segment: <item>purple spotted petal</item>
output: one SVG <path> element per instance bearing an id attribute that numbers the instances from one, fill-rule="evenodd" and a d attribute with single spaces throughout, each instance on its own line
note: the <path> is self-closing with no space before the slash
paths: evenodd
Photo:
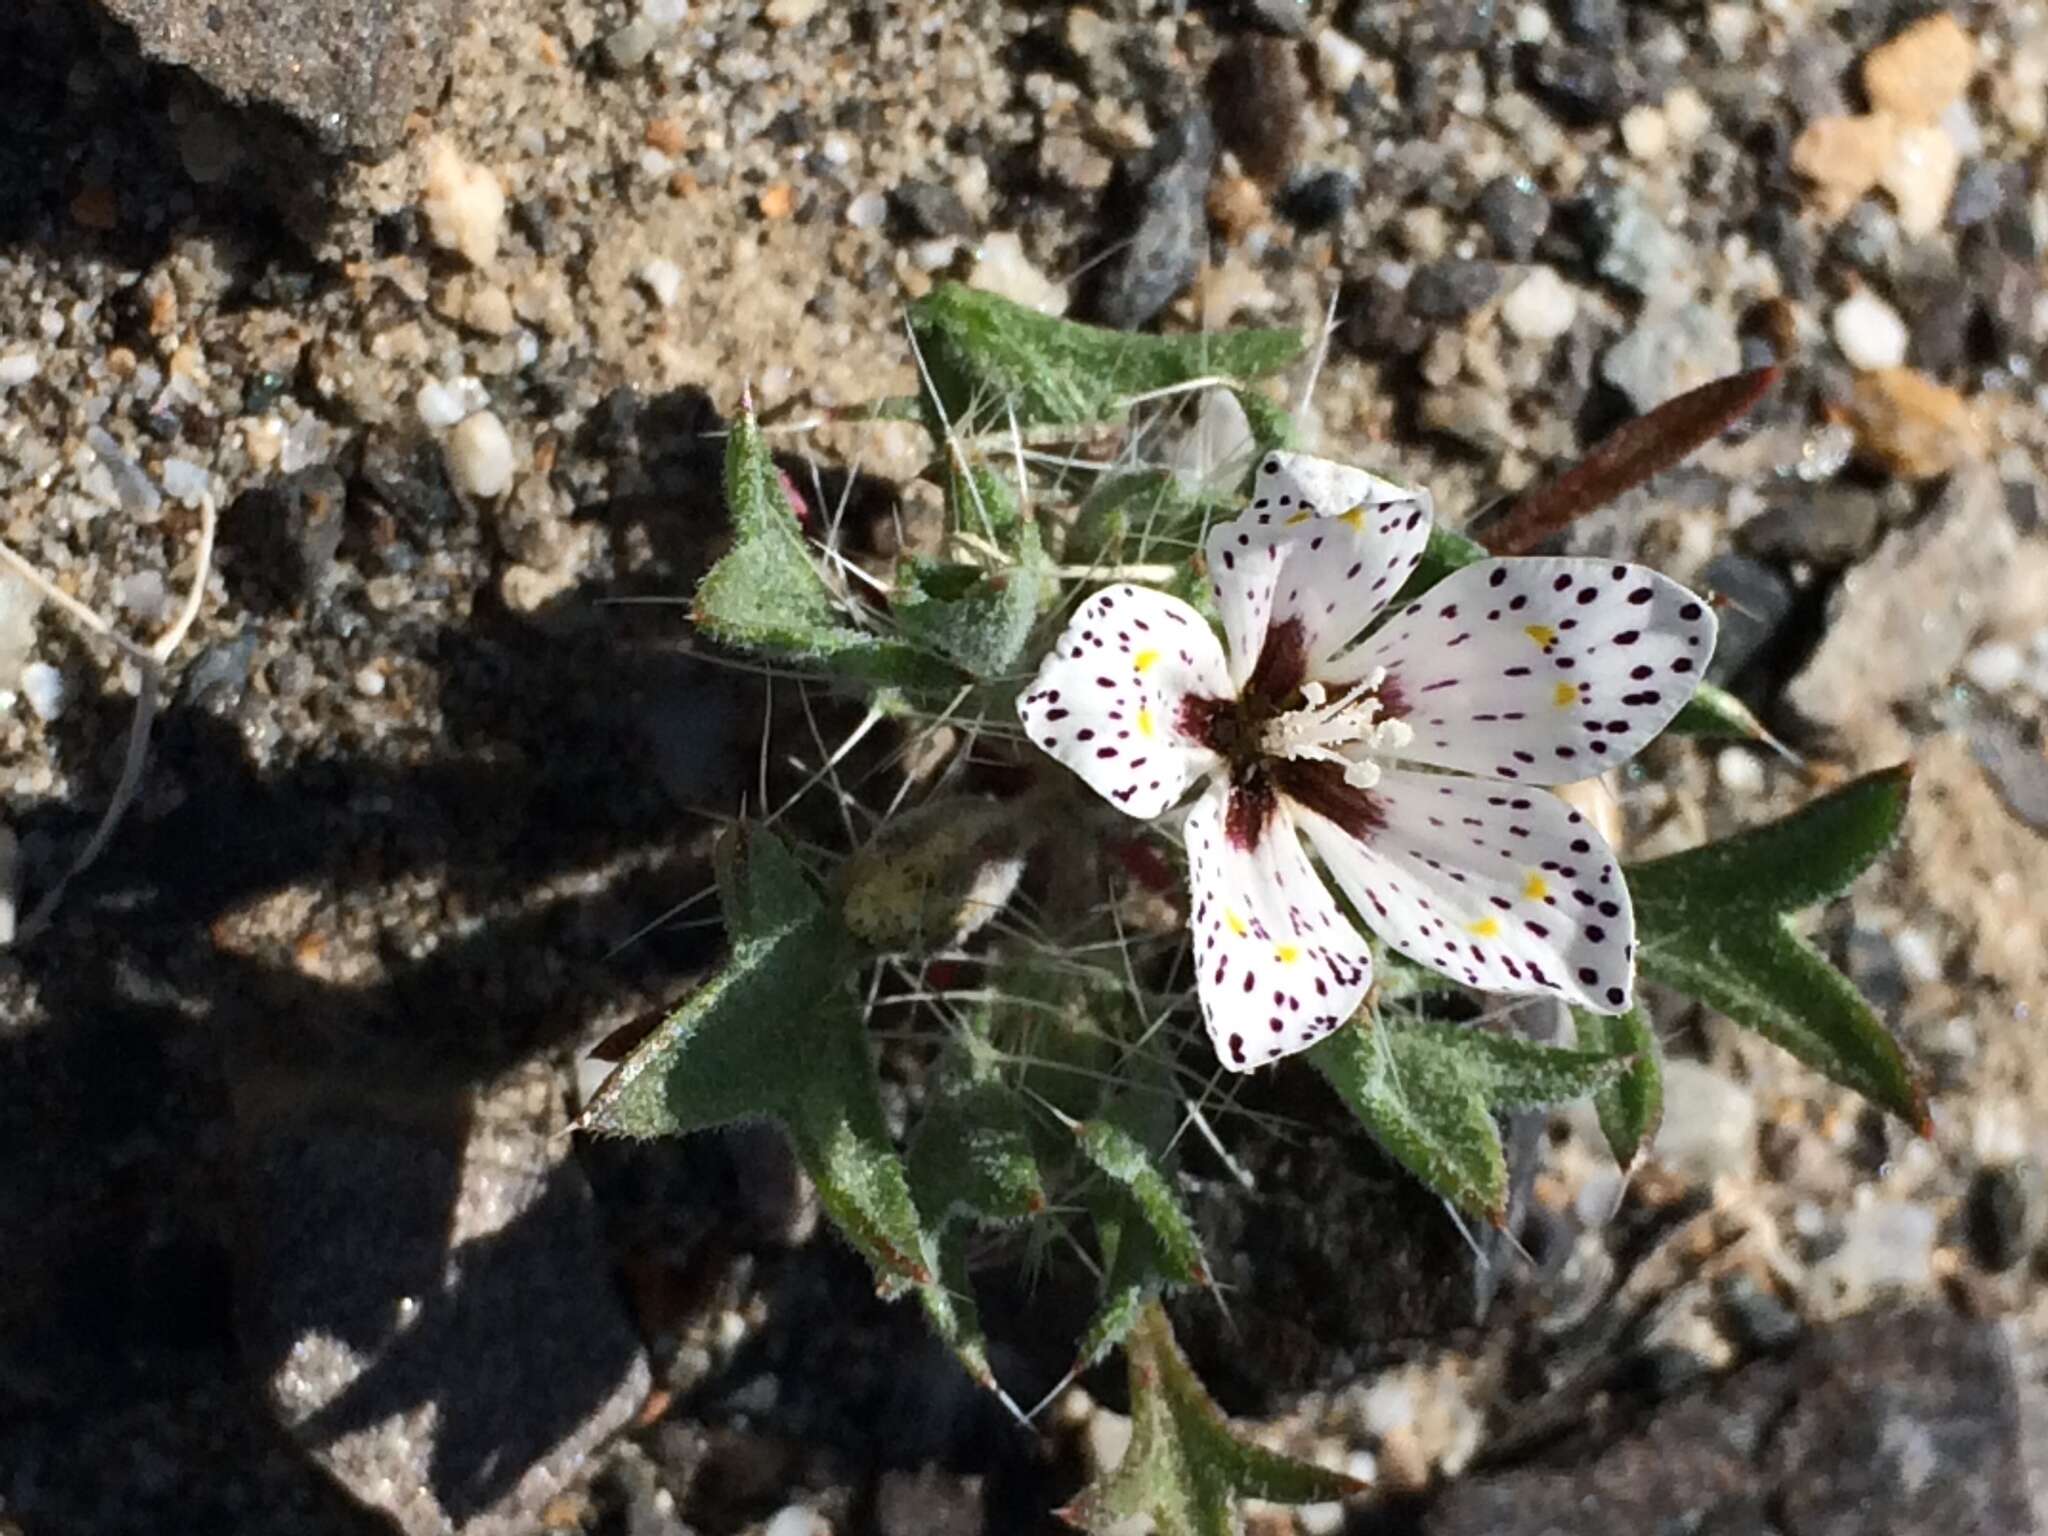
<path id="1" fill-rule="evenodd" d="M 1265 645 L 1283 547 L 1289 540 L 1273 510 L 1249 510 L 1210 529 L 1204 546 L 1213 592 L 1224 627 L 1232 697 L 1242 691 Z"/>
<path id="2" fill-rule="evenodd" d="M 1296 806 L 1294 819 L 1372 930 L 1399 952 L 1473 988 L 1511 994 L 1546 993 L 1608 1015 L 1626 1009 L 1633 990 L 1634 930 L 1629 894 L 1612 853 L 1584 817 L 1542 789 L 1395 768 L 1386 770 L 1374 791 L 1379 823 L 1361 839 L 1317 813 Z"/>
<path id="3" fill-rule="evenodd" d="M 1352 1017 L 1371 985 L 1371 953 L 1308 860 L 1286 808 L 1268 792 L 1235 791 L 1219 778 L 1189 812 L 1185 829 L 1192 899 L 1191 918 L 1198 996 L 1222 1065 L 1242 1073 L 1307 1047 Z"/>
<path id="4" fill-rule="evenodd" d="M 1285 550 L 1270 623 L 1275 628 L 1299 620 L 1306 665 L 1311 675 L 1350 642 L 1399 590 L 1419 562 L 1427 544 L 1434 502 L 1428 491 L 1402 486 L 1355 468 L 1307 455 L 1275 453 L 1267 455 L 1256 475 L 1250 512 L 1273 514 L 1295 537 Z"/>
<path id="5" fill-rule="evenodd" d="M 1190 732 L 1189 702 L 1229 696 L 1222 651 L 1206 621 L 1182 600 L 1152 590 L 1119 583 L 1095 594 L 1077 611 L 1017 706 L 1030 740 L 1073 771 L 1118 808 L 1139 819 L 1157 816 L 1178 801 L 1192 782 L 1215 765 L 1217 756 Z"/>
<path id="6" fill-rule="evenodd" d="M 1705 603 L 1679 584 L 1639 566 L 1588 559 L 1489 559 L 1453 572 L 1331 668 L 1333 677 L 1360 677 L 1384 666 L 1387 697 L 1398 698 L 1414 737 L 1398 754 L 1404 759 L 1524 784 L 1549 785 L 1582 779 L 1629 759 L 1668 725 L 1699 684 L 1715 644 L 1717 620 Z"/>

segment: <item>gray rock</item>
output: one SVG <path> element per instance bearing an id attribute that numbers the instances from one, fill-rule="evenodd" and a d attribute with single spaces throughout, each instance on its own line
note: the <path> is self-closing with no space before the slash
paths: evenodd
<path id="1" fill-rule="evenodd" d="M 1983 1268 L 1997 1274 L 2015 1267 L 2041 1235 L 2044 1217 L 2040 1171 L 2023 1163 L 1983 1167 L 1974 1175 L 1965 1202 L 1965 1229 L 1973 1259 Z"/>
<path id="2" fill-rule="evenodd" d="M 1486 261 L 1451 259 L 1429 262 L 1414 273 L 1406 292 L 1409 311 L 1425 321 L 1447 322 L 1461 319 L 1490 300 L 1502 286 L 1499 266 Z"/>
<path id="3" fill-rule="evenodd" d="M 1922 696 L 1950 677 L 1976 635 L 1993 628 L 2026 633 L 2048 619 L 2048 545 L 2019 533 L 2006 512 L 2004 490 L 1991 467 L 1973 463 L 1958 468 L 1931 515 L 1888 536 L 1871 557 L 1846 573 L 1831 599 L 1825 635 L 1807 664 L 1787 688 L 1785 699 L 1798 713 L 1827 731 L 1849 731 L 1862 722 L 1876 723 L 1895 704 Z"/>
<path id="4" fill-rule="evenodd" d="M 133 29 L 143 53 L 158 62 L 190 68 L 228 102 L 277 108 L 303 127 L 328 151 L 373 155 L 396 146 L 407 114 L 435 99 L 446 79 L 450 46 L 466 7 L 466 0 L 412 0 L 401 6 L 386 0 L 322 0 L 316 5 L 283 0 L 96 0 L 102 11 Z"/>
<path id="5" fill-rule="evenodd" d="M 1128 330 L 1143 326 L 1194 279 L 1206 250 L 1206 192 L 1216 153 L 1216 135 L 1207 114 L 1193 110 L 1166 126 L 1145 156 L 1128 168 L 1124 179 L 1132 195 L 1117 207 L 1116 230 L 1125 243 L 1104 265 L 1089 306 L 1094 317 L 1105 325 Z"/>
<path id="6" fill-rule="evenodd" d="M 1632 292 L 1653 298 L 1681 292 L 1685 273 L 1692 261 L 1689 247 L 1634 190 L 1621 187 L 1593 211 L 1599 248 L 1596 268 L 1602 277 Z"/>
<path id="7" fill-rule="evenodd" d="M 1726 554 L 1710 560 L 1702 573 L 1704 583 L 1727 604 L 1721 611 L 1720 635 L 1708 673 L 1710 680 L 1725 686 L 1766 649 L 1790 615 L 1797 595 L 1793 586 L 1777 568 L 1740 554 Z"/>
<path id="8" fill-rule="evenodd" d="M 1948 213 L 1948 223 L 1952 228 L 1963 229 L 1987 222 L 1999 213 L 2008 203 L 2025 197 L 2026 181 L 2024 169 L 2015 162 L 1976 160 L 1969 163 L 1959 175 Z"/>
<path id="9" fill-rule="evenodd" d="M 1528 262 L 1549 225 L 1551 216 L 1550 202 L 1528 177 L 1519 174 L 1498 176 L 1482 190 L 1474 209 L 1498 256 L 1509 261 Z"/>
<path id="10" fill-rule="evenodd" d="M 346 524 L 347 487 L 341 475 L 330 466 L 316 465 L 279 477 L 263 488 L 247 493 L 231 506 L 225 520 L 224 538 L 259 563 L 262 579 L 294 600 L 314 596 L 329 582 Z"/>
<path id="11" fill-rule="evenodd" d="M 1292 173 L 1305 139 L 1303 104 L 1312 95 L 1300 62 L 1298 45 L 1269 35 L 1249 34 L 1235 39 L 1221 52 L 1207 79 L 1207 95 L 1220 141 L 1236 154 L 1246 174 L 1269 186 L 1283 185 Z"/>
<path id="12" fill-rule="evenodd" d="M 0 691 L 13 692 L 19 689 L 21 671 L 33 654 L 36 641 L 36 617 L 43 601 L 40 592 L 27 581 L 7 570 L 0 570 Z"/>
<path id="13" fill-rule="evenodd" d="M 237 1312 L 244 1349 L 280 1424 L 335 1481 L 411 1535 L 505 1536 L 539 1528 L 541 1507 L 575 1479 L 591 1450 L 628 1420 L 649 1389 L 647 1361 L 612 1278 L 588 1189 L 561 1132 L 558 1087 L 547 1073 L 527 1073 L 493 1094 L 468 1117 L 359 1111 L 276 1114 L 251 1133 L 243 1190 L 248 1238 Z"/>
<path id="14" fill-rule="evenodd" d="M 1581 128 L 1616 121 L 1634 102 L 1635 93 L 1623 72 L 1617 54 L 1611 47 L 1587 45 L 1554 39 L 1538 50 L 1530 77 L 1538 95 L 1561 122 Z"/>
<path id="15" fill-rule="evenodd" d="M 889 195 L 890 208 L 914 236 L 940 238 L 967 236 L 975 231 L 973 217 L 960 198 L 951 188 L 939 183 L 921 180 L 907 180 L 894 188 Z"/>
<path id="16" fill-rule="evenodd" d="M 1800 560 L 1828 568 L 1839 568 L 1860 559 L 1874 546 L 1882 530 L 1883 510 L 1878 494 L 1861 486 L 1839 482 L 1823 485 L 1789 484 L 1768 491 L 1765 509 L 1736 530 L 1739 546 L 1750 555 L 1782 561 Z"/>
<path id="17" fill-rule="evenodd" d="M 1237 0 L 1236 10 L 1240 19 L 1249 26 L 1283 37 L 1298 38 L 1306 36 L 1309 30 L 1310 12 L 1303 0 Z"/>
<path id="18" fill-rule="evenodd" d="M 2020 1444 L 2020 1412 L 2012 1365 L 1996 1325 L 1960 1318 L 1943 1307 L 1867 1314 L 1810 1335 L 1789 1358 L 1749 1365 L 1713 1389 L 1666 1405 L 1637 1433 L 1574 1459 L 1492 1473 L 1451 1486 L 1423 1521 L 1424 1536 L 1532 1536 L 1561 1530 L 1580 1536 L 1636 1536 L 1653 1531 L 1736 1533 L 1785 1532 L 1800 1536 L 2008 1536 L 2032 1528 Z"/>
<path id="19" fill-rule="evenodd" d="M 1795 1402 L 1764 1458 L 1764 1473 L 1778 1490 L 1780 1523 L 1799 1536 L 2006 1536 L 2030 1529 L 2031 1519 L 2020 1463 L 2017 1396 L 2009 1354 L 1995 1325 L 1958 1317 L 1945 1308 L 1930 1307 L 1892 1314 L 1867 1314 L 1813 1335 L 1798 1357 Z"/>
<path id="20" fill-rule="evenodd" d="M 1742 359 L 1740 342 L 1730 318 L 1716 308 L 1699 302 L 1646 312 L 1630 332 L 1606 352 L 1601 362 L 1601 376 L 1626 396 L 1637 414 L 1643 413 L 1689 389 L 1740 370 Z"/>

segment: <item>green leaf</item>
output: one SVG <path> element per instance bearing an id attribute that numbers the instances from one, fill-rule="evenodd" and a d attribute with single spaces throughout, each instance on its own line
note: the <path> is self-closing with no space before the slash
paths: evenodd
<path id="1" fill-rule="evenodd" d="M 905 562 L 892 609 L 906 635 L 921 646 L 942 655 L 970 676 L 986 679 L 1003 676 L 1015 667 L 1033 631 L 1045 590 L 1043 561 L 1037 558 L 1036 532 L 1028 535 L 1034 558 L 1000 569 L 926 561 Z"/>
<path id="2" fill-rule="evenodd" d="M 1132 397 L 1211 377 L 1240 382 L 1268 375 L 1292 363 L 1303 350 L 1298 332 L 1274 330 L 1174 337 L 1127 334 L 1050 317 L 990 294 L 947 282 L 910 306 L 910 324 L 926 379 L 933 435 L 969 437 L 1042 427 L 1091 425 L 1119 418 Z"/>
<path id="3" fill-rule="evenodd" d="M 756 830 L 722 847 L 721 893 L 732 925 L 730 956 L 717 973 L 697 989 L 617 1067 L 586 1108 L 578 1125 L 591 1131 L 639 1138 L 681 1134 L 746 1119 L 769 1118 L 783 1124 L 831 1219 L 886 1280 L 923 1286 L 931 1282 L 935 1255 L 883 1117 L 873 1063 L 851 984 L 859 953 L 834 913 L 825 908 L 790 851 L 774 835 Z"/>
<path id="4" fill-rule="evenodd" d="M 725 453 L 725 494 L 735 534 L 733 546 L 701 580 L 693 598 L 692 621 L 720 643 L 827 668 L 865 681 L 915 687 L 956 685 L 959 677 L 939 659 L 853 625 L 835 601 L 807 548 L 755 419 L 746 414 L 734 422 Z"/>
<path id="5" fill-rule="evenodd" d="M 1630 1053 L 1590 1047 L 1583 1040 L 1578 1050 L 1540 1044 L 1514 1035 L 1452 1023 L 1427 1021 L 1402 1029 L 1399 1034 L 1425 1037 L 1432 1048 L 1458 1057 L 1460 1073 L 1476 1085 L 1490 1108 L 1508 1109 L 1543 1107 L 1587 1096 L 1622 1077 L 1632 1065 Z"/>
<path id="6" fill-rule="evenodd" d="M 1029 1116 L 1014 1092 L 991 1080 L 941 1098 L 926 1109 L 909 1152 L 911 1179 L 923 1208 L 935 1224 L 945 1225 L 962 1218 L 1008 1224 L 1026 1219 L 1045 1209 L 1046 1197 Z"/>
<path id="7" fill-rule="evenodd" d="M 1714 685 L 1702 683 L 1666 729 L 1674 733 L 1709 739 L 1731 739 L 1763 744 L 1796 763 L 1796 755 L 1767 730 L 1746 705 L 1733 695 Z"/>
<path id="8" fill-rule="evenodd" d="M 1709 1004 L 1919 1128 L 1927 1126 L 1924 1090 L 1901 1049 L 1860 994 L 1786 921 L 1788 912 L 1838 894 L 1895 841 L 1905 812 L 1909 773 L 1901 767 L 1865 776 L 1782 820 L 1699 849 L 1628 868 L 1637 921 L 1640 966 L 1644 974 Z"/>
<path id="9" fill-rule="evenodd" d="M 1619 1166 L 1629 1171 L 1656 1136 L 1663 1114 L 1663 1085 L 1660 1047 L 1638 1005 L 1617 1017 L 1572 1010 L 1581 1048 L 1633 1058 L 1620 1076 L 1596 1090 L 1594 1100 L 1602 1131 Z"/>
<path id="10" fill-rule="evenodd" d="M 1780 820 L 1696 849 L 1629 866 L 1628 881 L 1640 925 L 1645 918 L 1672 931 L 1731 913 L 1789 912 L 1839 895 L 1896 841 L 1906 812 L 1911 768 L 1900 766 L 1866 775 Z"/>
<path id="11" fill-rule="evenodd" d="M 1127 1193 L 1157 1246 L 1167 1276 L 1177 1283 L 1206 1285 L 1209 1279 L 1193 1226 L 1181 1208 L 1168 1179 L 1143 1144 L 1123 1128 L 1104 1118 L 1079 1126 L 1076 1140 L 1085 1159 Z"/>
<path id="12" fill-rule="evenodd" d="M 1102 1475 L 1060 1514 L 1068 1523 L 1103 1536 L 1131 1521 L 1149 1518 L 1156 1536 L 1229 1536 L 1234 1529 L 1233 1505 L 1244 1497 L 1294 1504 L 1335 1500 L 1365 1491 L 1365 1485 L 1347 1476 L 1272 1452 L 1236 1437 L 1181 1353 L 1163 1308 L 1154 1301 L 1135 1318 L 1127 1344 L 1133 1437 L 1118 1467 Z"/>
<path id="13" fill-rule="evenodd" d="M 1383 1148 L 1427 1186 L 1464 1212 L 1499 1225 L 1505 1218 L 1507 1173 L 1499 1135 L 1486 1095 L 1487 1080 L 1464 1059 L 1424 1032 L 1373 1030 L 1355 1026 L 1338 1030 L 1305 1053 Z"/>

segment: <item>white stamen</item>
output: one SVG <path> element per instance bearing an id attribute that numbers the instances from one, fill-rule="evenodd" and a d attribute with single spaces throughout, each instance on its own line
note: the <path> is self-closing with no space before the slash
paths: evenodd
<path id="1" fill-rule="evenodd" d="M 1301 685 L 1304 707 L 1275 717 L 1267 724 L 1261 740 L 1262 750 L 1271 757 L 1328 762 L 1342 767 L 1347 785 L 1366 790 L 1377 784 L 1381 771 L 1371 755 L 1399 749 L 1413 739 L 1413 731 L 1404 721 L 1379 719 L 1380 703 L 1375 692 L 1385 680 L 1385 668 L 1378 668 L 1331 703 L 1325 685 L 1312 680 Z"/>

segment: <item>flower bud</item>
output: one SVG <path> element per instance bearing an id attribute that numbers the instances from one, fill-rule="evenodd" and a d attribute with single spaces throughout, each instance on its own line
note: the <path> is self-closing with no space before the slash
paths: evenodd
<path id="1" fill-rule="evenodd" d="M 984 926 L 1008 900 L 1020 878 L 1029 841 L 1013 806 L 979 798 L 936 801 L 886 823 L 872 841 L 850 858 L 841 873 L 842 914 L 849 929 L 860 939 L 886 949 L 934 950 L 958 945 Z"/>

